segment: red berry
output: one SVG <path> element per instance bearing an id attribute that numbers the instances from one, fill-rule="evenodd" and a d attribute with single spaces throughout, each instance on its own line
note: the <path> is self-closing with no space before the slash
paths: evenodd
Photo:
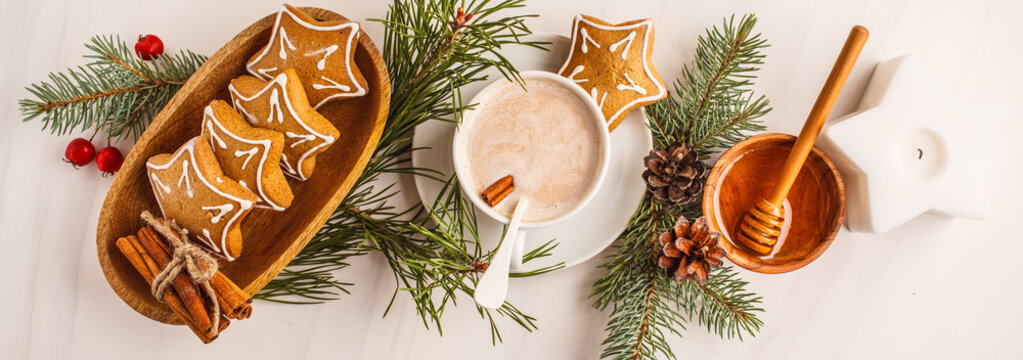
<path id="1" fill-rule="evenodd" d="M 76 169 L 81 166 L 84 166 L 90 163 L 96 153 L 95 148 L 89 140 L 82 138 L 76 138 L 67 145 L 64 156 L 64 161 L 72 164 Z"/>
<path id="2" fill-rule="evenodd" d="M 163 54 L 164 50 L 164 45 L 161 39 L 155 35 L 149 34 L 150 35 L 139 36 L 138 41 L 135 45 L 135 52 L 142 60 L 151 60 Z"/>
<path id="3" fill-rule="evenodd" d="M 115 147 L 109 146 L 99 150 L 96 156 L 96 161 L 97 167 L 100 171 L 104 172 L 104 176 L 118 172 L 123 163 L 124 159 L 120 151 Z"/>

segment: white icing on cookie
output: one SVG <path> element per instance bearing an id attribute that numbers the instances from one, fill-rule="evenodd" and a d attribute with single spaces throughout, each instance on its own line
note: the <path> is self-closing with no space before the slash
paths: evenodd
<path id="1" fill-rule="evenodd" d="M 598 96 L 598 90 L 596 87 L 592 87 L 590 93 L 591 97 L 597 102 L 598 106 L 599 109 L 603 109 L 603 106 L 606 99 L 607 94 L 606 92 L 602 94 L 604 96 Z"/>
<path id="2" fill-rule="evenodd" d="M 201 232 L 204 237 L 205 235 L 205 239 L 204 239 L 200 237 L 199 236 L 200 240 L 204 240 L 208 244 L 213 244 L 214 242 L 211 237 L 209 230 L 204 228 Z M 227 251 L 222 251 L 222 255 L 228 256 L 226 252 Z M 232 259 L 228 258 L 230 259 L 228 260 L 234 260 Z M 226 249 L 226 245 L 225 243 L 225 247 Z M 216 250 L 219 251 L 221 250 Z"/>
<path id="3" fill-rule="evenodd" d="M 328 78 L 321 76 L 321 79 L 327 81 L 329 85 L 320 84 L 318 83 L 314 83 L 311 85 L 314 89 L 321 90 L 325 89 L 334 88 L 338 89 L 342 91 L 350 91 L 350 87 L 346 85 L 340 84 Z"/>
<path id="4" fill-rule="evenodd" d="M 588 52 L 588 43 L 592 45 L 597 48 L 600 48 L 600 45 L 593 39 L 589 35 L 585 29 L 581 29 L 581 34 L 583 41 L 580 47 L 581 52 L 585 54 Z"/>
<path id="5" fill-rule="evenodd" d="M 272 67 L 270 68 L 261 68 L 256 70 L 257 74 L 258 73 L 257 77 L 264 78 L 272 78 L 273 76 L 270 72 L 275 72 L 279 69 L 276 67 Z"/>
<path id="6" fill-rule="evenodd" d="M 588 53 L 588 44 L 592 44 L 599 49 L 599 44 L 595 42 L 581 25 L 584 24 L 598 29 L 612 31 L 620 31 L 633 30 L 628 36 L 608 46 L 608 51 L 615 51 L 619 43 L 625 43 L 621 57 L 627 59 L 627 53 L 637 33 L 637 29 L 648 27 L 648 31 L 643 38 L 641 54 L 644 54 L 643 65 L 643 70 L 648 79 L 652 79 L 657 91 L 651 93 L 652 89 L 643 89 L 642 95 L 649 95 L 634 100 L 623 106 L 607 118 L 612 119 L 617 118 L 625 111 L 634 105 L 646 101 L 660 99 L 666 94 L 666 90 L 662 83 L 656 80 L 651 71 L 651 59 L 645 56 L 649 51 L 654 25 L 652 20 L 645 20 L 634 24 L 621 26 L 612 25 L 610 26 L 598 24 L 585 18 L 581 15 L 577 15 L 574 20 L 572 31 L 572 44 L 569 48 L 569 54 L 557 73 L 561 74 L 565 72 L 578 46 L 580 53 Z M 591 88 L 591 95 L 597 102 L 602 110 L 608 92 L 604 92 L 602 96 L 598 96 L 596 88 Z M 629 88 L 619 88 L 623 85 L 617 84 L 616 91 L 639 91 Z M 634 85 L 634 81 L 628 80 Z"/>
<path id="7" fill-rule="evenodd" d="M 628 84 L 620 84 L 616 85 L 616 89 L 620 91 L 624 91 L 629 90 L 634 91 L 642 95 L 646 95 L 647 93 L 646 89 L 636 85 L 634 81 L 627 74 L 623 74 Z"/>
<path id="8" fill-rule="evenodd" d="M 228 147 L 227 146 L 223 139 L 214 131 L 210 131 L 211 139 L 211 144 L 214 148 L 218 147 L 222 149 L 226 149 Z M 215 143 L 212 142 L 215 141 Z"/>
<path id="9" fill-rule="evenodd" d="M 184 183 L 186 187 L 186 193 L 189 198 L 193 198 L 194 195 L 188 175 L 188 170 L 187 172 L 189 162 L 186 159 L 182 164 L 182 174 L 177 184 L 178 188 L 181 188 L 182 183 Z"/>
<path id="10" fill-rule="evenodd" d="M 284 28 L 280 27 L 279 29 L 281 34 L 280 39 L 280 44 L 279 57 L 283 60 L 287 59 L 287 53 L 285 50 L 285 44 L 287 48 L 293 51 L 296 50 L 295 45 L 290 41 Z"/>
<path id="11" fill-rule="evenodd" d="M 570 80 L 574 81 L 576 83 L 582 83 L 588 81 L 588 79 L 576 79 L 575 76 L 582 72 L 584 70 L 584 66 L 582 65 L 577 65 L 569 75 L 567 78 Z"/>
<path id="12" fill-rule="evenodd" d="M 294 177 L 297 173 L 288 160 L 286 154 L 282 153 L 282 159 L 281 163 L 285 174 L 287 174 L 290 176 Z"/>
<path id="13" fill-rule="evenodd" d="M 621 54 L 621 58 L 624 60 L 627 59 L 628 50 L 636 36 L 636 32 L 632 31 L 628 36 L 617 42 L 610 45 L 608 49 L 611 52 L 615 52 L 616 48 L 624 43 L 625 45 Z"/>
<path id="14" fill-rule="evenodd" d="M 308 134 L 295 134 L 290 138 L 309 136 L 313 136 L 322 140 L 320 144 L 311 148 L 302 154 L 295 162 L 296 166 L 292 166 L 286 154 L 282 154 L 282 168 L 287 175 L 300 180 L 305 180 L 309 177 L 302 169 L 301 164 L 312 154 L 322 148 L 330 145 L 335 141 L 334 137 L 322 134 L 314 130 L 299 117 L 287 93 L 287 77 L 285 73 L 281 73 L 258 92 L 249 97 L 243 95 L 231 84 L 228 88 L 233 100 L 234 107 L 254 125 L 258 125 L 258 121 L 252 113 L 248 111 L 242 103 L 251 102 L 271 90 L 271 112 L 274 112 L 273 103 L 274 98 L 283 99 L 283 104 L 291 118 L 303 128 Z M 278 111 L 280 122 L 284 122 L 282 113 Z M 279 89 L 281 93 L 279 98 L 273 96 Z M 293 143 L 289 146 L 293 147 L 297 144 Z M 302 140 L 302 142 L 310 140 Z"/>
<path id="15" fill-rule="evenodd" d="M 281 110 L 280 101 L 280 96 L 277 89 L 273 89 L 269 100 L 270 104 L 270 112 L 266 121 L 268 123 L 272 123 L 276 113 L 276 117 L 279 124 L 284 122 L 284 116 Z"/>
<path id="16" fill-rule="evenodd" d="M 280 211 L 285 209 L 284 207 L 271 201 L 265 194 L 262 182 L 262 171 L 268 158 L 268 154 L 272 145 L 271 141 L 267 139 L 255 140 L 243 138 L 233 133 L 224 126 L 218 118 L 214 115 L 212 106 L 207 106 L 204 113 L 204 126 L 203 133 L 208 132 L 212 135 L 222 133 L 238 141 L 256 146 L 244 151 L 236 150 L 233 155 L 237 158 L 247 154 L 248 156 L 243 163 L 242 170 L 246 168 L 248 164 L 255 154 L 259 153 L 259 147 L 262 146 L 263 150 L 258 162 L 256 172 L 256 190 L 246 185 L 243 186 L 255 192 L 258 196 L 257 204 L 266 202 L 272 209 Z"/>
<path id="17" fill-rule="evenodd" d="M 252 158 L 258 151 L 258 147 L 254 147 L 250 149 L 243 151 L 239 150 L 235 151 L 234 156 L 239 157 L 246 155 L 248 156 L 243 163 L 242 168 L 243 171 Z"/>
<path id="18" fill-rule="evenodd" d="M 322 49 L 314 51 L 307 52 L 304 56 L 315 56 L 323 53 L 323 57 L 315 64 L 319 70 L 324 70 L 327 57 L 329 56 L 338 50 L 338 45 L 334 44 Z"/>
<path id="19" fill-rule="evenodd" d="M 164 192 L 162 193 L 170 194 L 172 191 L 171 187 L 164 184 L 155 174 L 151 174 L 151 181 L 155 186 L 154 185 L 154 190 L 159 190 Z M 158 198 L 161 194 L 157 194 Z"/>
<path id="20" fill-rule="evenodd" d="M 191 168 L 194 172 L 202 184 L 212 191 L 223 197 L 235 202 L 239 205 L 239 211 L 235 212 L 228 221 L 225 227 L 218 245 L 211 237 L 208 229 L 204 227 L 201 231 L 205 238 L 197 236 L 207 246 L 230 261 L 235 259 L 226 252 L 228 230 L 240 218 L 244 211 L 249 209 L 254 205 L 251 201 L 239 198 L 235 196 L 222 191 L 208 182 L 196 164 L 195 149 L 195 145 L 198 138 L 191 138 L 166 164 L 156 164 L 150 161 L 146 165 L 149 170 L 163 170 L 167 169 L 186 153 L 189 158 L 184 161 L 191 164 Z M 162 214 L 166 215 L 162 202 L 163 197 L 158 191 L 156 195 L 157 202 Z"/>
<path id="21" fill-rule="evenodd" d="M 333 85 L 316 88 L 316 84 L 311 84 L 314 89 L 321 90 L 329 88 L 335 88 L 344 92 L 326 97 L 312 107 L 316 109 L 334 98 L 345 97 L 356 97 L 364 95 L 368 92 L 359 84 L 354 75 L 351 60 L 357 44 L 360 28 L 359 23 L 353 22 L 329 26 L 319 26 L 304 21 L 286 7 L 282 6 L 276 17 L 270 39 L 275 39 L 279 32 L 281 37 L 280 54 L 281 59 L 286 59 L 284 47 L 284 42 L 288 37 L 280 23 L 282 18 L 285 14 L 295 23 L 310 30 L 319 31 L 340 31 L 347 28 L 351 29 L 343 46 L 344 52 L 338 54 L 344 56 L 344 64 L 349 80 L 355 87 L 354 91 L 348 86 L 340 85 L 335 81 L 322 76 L 320 77 Z M 246 67 L 251 74 L 264 80 L 269 80 L 273 77 L 271 72 L 278 71 L 276 67 L 269 69 L 255 69 L 254 65 L 264 58 L 270 51 L 271 46 L 268 45 L 253 59 L 247 63 Z M 326 69 L 326 59 L 343 47 L 338 44 L 334 44 L 322 50 L 325 54 L 316 64 L 317 68 L 321 70 Z M 307 56 L 319 56 L 319 50 L 303 54 Z M 290 50 L 296 50 L 293 45 Z M 333 47 L 333 51 L 327 51 Z M 289 39 L 287 44 L 291 44 Z"/>
<path id="22" fill-rule="evenodd" d="M 234 208 L 233 204 L 228 203 L 228 204 L 219 205 L 213 206 L 205 206 L 200 209 L 207 210 L 217 210 L 220 212 L 209 220 L 214 224 L 218 223 L 225 214 L 229 212 Z"/>
<path id="23" fill-rule="evenodd" d="M 289 131 L 284 134 L 290 138 L 301 138 L 301 140 L 294 142 L 289 146 L 293 148 L 296 146 L 304 142 L 309 141 L 315 140 L 316 136 L 311 134 L 305 135 L 296 134 L 294 133 Z"/>

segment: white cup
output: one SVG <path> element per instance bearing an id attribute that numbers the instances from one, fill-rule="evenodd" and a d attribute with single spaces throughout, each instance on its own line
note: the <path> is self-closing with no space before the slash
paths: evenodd
<path id="1" fill-rule="evenodd" d="M 475 108 L 465 111 L 453 138 L 453 163 L 462 190 L 479 211 L 491 218 L 507 225 L 512 220 L 488 205 L 481 197 L 482 189 L 473 188 L 474 181 L 469 166 L 468 155 L 469 135 L 479 119 L 477 118 L 489 104 L 492 97 L 502 93 L 510 87 L 519 87 L 517 83 L 501 78 L 488 85 L 475 96 L 470 103 L 476 104 Z M 600 156 L 596 173 L 589 187 L 580 200 L 570 209 L 557 216 L 539 221 L 526 221 L 524 218 L 518 226 L 522 228 L 537 228 L 549 226 L 562 221 L 579 212 L 595 195 L 606 175 L 610 158 L 610 137 L 604 117 L 596 103 L 585 91 L 570 80 L 554 73 L 543 71 L 527 71 L 519 73 L 523 80 L 541 80 L 562 87 L 582 100 L 587 105 L 589 118 L 599 130 L 598 135 Z M 526 230 L 519 230 L 515 235 L 507 234 L 514 246 L 511 256 L 511 268 L 516 269 L 521 266 Z M 507 245 L 502 243 L 501 247 Z"/>

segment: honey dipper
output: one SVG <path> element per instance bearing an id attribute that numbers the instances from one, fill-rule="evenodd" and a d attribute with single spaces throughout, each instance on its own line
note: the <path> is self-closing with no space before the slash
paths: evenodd
<path id="1" fill-rule="evenodd" d="M 861 26 L 854 26 L 851 31 L 794 145 L 784 164 L 780 175 L 770 195 L 757 201 L 743 219 L 736 237 L 736 243 L 760 255 L 770 254 L 780 235 L 785 216 L 783 204 L 830 112 L 869 35 L 868 30 Z"/>

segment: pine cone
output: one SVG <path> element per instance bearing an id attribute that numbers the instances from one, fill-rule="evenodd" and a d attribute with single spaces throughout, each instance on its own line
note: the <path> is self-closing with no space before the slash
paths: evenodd
<path id="1" fill-rule="evenodd" d="M 667 149 L 654 148 L 644 159 L 644 163 L 647 169 L 642 175 L 647 184 L 649 190 L 658 201 L 674 205 L 688 205 L 698 200 L 702 193 L 706 179 L 705 165 L 700 161 L 696 151 L 681 143 L 671 144 Z"/>
<path id="2" fill-rule="evenodd" d="M 659 267 L 666 269 L 670 275 L 674 276 L 675 280 L 680 283 L 686 280 L 705 282 L 712 268 L 723 265 L 722 258 L 726 252 L 718 246 L 721 233 L 710 231 L 703 216 L 691 224 L 684 216 L 679 218 L 675 226 L 661 235 L 659 239 L 663 246 L 661 255 L 658 260 Z"/>

